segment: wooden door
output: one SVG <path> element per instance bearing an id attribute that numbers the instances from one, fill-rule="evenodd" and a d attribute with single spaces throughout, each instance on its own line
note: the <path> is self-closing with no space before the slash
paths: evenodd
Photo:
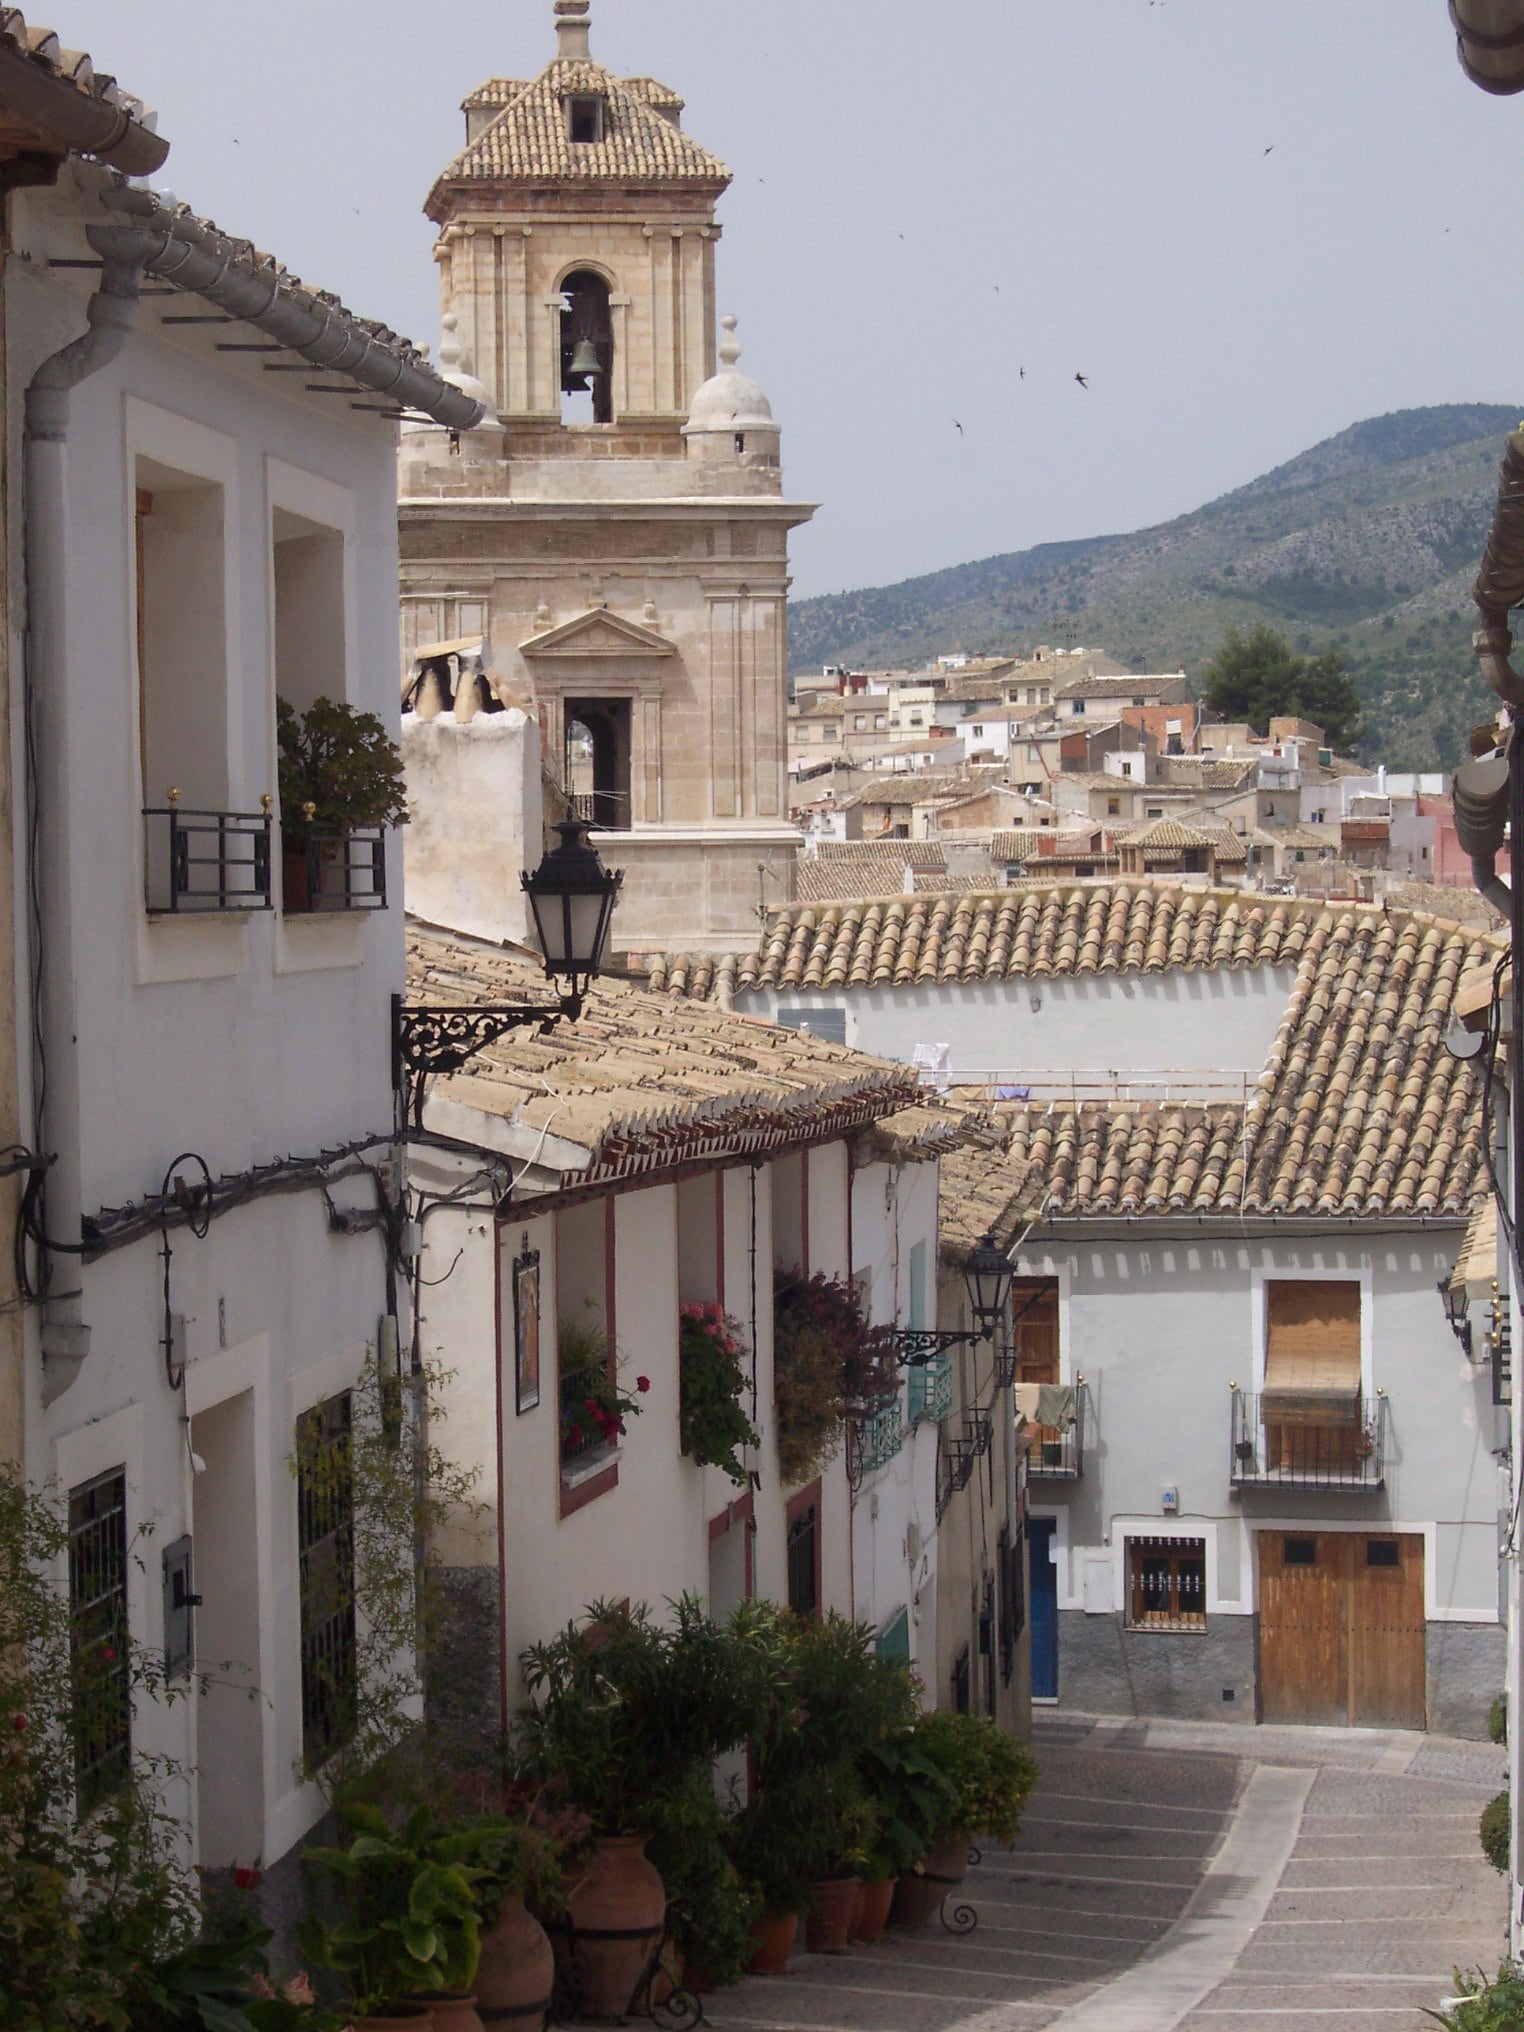
<path id="1" fill-rule="evenodd" d="M 1276 1532 L 1258 1532 L 1260 1603 L 1259 1628 L 1259 1696 L 1262 1721 L 1341 1725 L 1347 1718 L 1347 1656 L 1345 1635 L 1348 1564 L 1344 1535 Z"/>
<path id="2" fill-rule="evenodd" d="M 1422 1538 L 1417 1535 L 1276 1531 L 1257 1533 L 1260 1592 L 1259 1639 L 1259 1700 L 1261 1720 L 1269 1722 L 1423 1728 L 1425 1724 L 1425 1642 Z"/>
<path id="3" fill-rule="evenodd" d="M 1352 1542 L 1350 1641 L 1350 1721 L 1363 1726 L 1422 1729 L 1425 1725 L 1425 1649 L 1423 1540 L 1419 1535 L 1369 1534 Z"/>

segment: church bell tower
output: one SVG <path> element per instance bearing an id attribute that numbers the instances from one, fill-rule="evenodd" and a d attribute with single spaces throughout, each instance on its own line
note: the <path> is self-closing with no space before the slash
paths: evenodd
<path id="1" fill-rule="evenodd" d="M 405 428 L 401 462 L 404 654 L 411 669 L 421 648 L 480 639 L 487 708 L 525 702 L 539 725 L 547 774 L 612 836 L 598 845 L 627 874 L 613 939 L 624 950 L 724 944 L 754 935 L 760 880 L 770 904 L 788 898 L 798 834 L 787 818 L 785 749 L 787 537 L 814 509 L 783 500 L 778 431 L 762 388 L 741 373 L 734 318 L 716 332 L 716 208 L 731 171 L 682 130 L 682 99 L 648 75 L 620 76 L 592 59 L 587 0 L 555 0 L 556 56 L 534 79 L 491 78 L 465 100 L 466 145 L 429 192 L 447 337 L 443 371 L 486 394 L 489 420 L 457 441 L 435 427 Z"/>

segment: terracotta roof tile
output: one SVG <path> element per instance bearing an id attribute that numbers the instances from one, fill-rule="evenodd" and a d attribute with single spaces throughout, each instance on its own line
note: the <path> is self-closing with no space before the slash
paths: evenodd
<path id="1" fill-rule="evenodd" d="M 1441 1046 L 1461 972 L 1500 950 L 1496 942 L 1446 923 L 1351 908 L 1325 916 L 1303 943 L 1296 978 L 1277 1037 L 1247 1104 L 1000 1105 L 989 1111 L 1005 1147 L 994 1163 L 983 1140 L 943 1157 L 943 1244 L 967 1246 L 989 1225 L 993 1207 L 1004 1235 L 1042 1209 L 1051 1218 L 1221 1214 L 1363 1217 L 1467 1217 L 1483 1184 L 1479 1071 L 1474 1062 L 1455 1061 Z"/>
<path id="2" fill-rule="evenodd" d="M 591 60 L 558 58 L 506 102 L 497 117 L 443 171 L 430 198 L 431 216 L 445 186 L 542 178 L 581 183 L 698 183 L 722 187 L 730 182 L 730 169 L 663 115 L 682 104 L 675 94 L 647 79 L 623 80 Z M 569 137 L 563 102 L 568 95 L 596 96 L 604 101 L 604 135 L 599 142 L 573 143 Z"/>
<path id="3" fill-rule="evenodd" d="M 0 39 L 63 82 L 70 83 L 83 95 L 108 104 L 151 133 L 156 129 L 157 115 L 140 100 L 122 89 L 113 75 L 97 70 L 89 54 L 64 48 L 55 30 L 27 22 L 22 8 L 0 5 Z"/>
<path id="4" fill-rule="evenodd" d="M 848 1134 L 899 1111 L 924 1106 L 915 1072 L 809 1036 L 692 1001 L 675 1006 L 621 980 L 598 981 L 577 1024 L 561 1024 L 543 1037 L 529 1028 L 510 1033 L 472 1060 L 470 1070 L 431 1082 L 430 1093 L 584 1146 L 591 1156 L 578 1181 L 655 1171 L 701 1156 L 732 1155 L 811 1142 L 826 1134 Z M 410 925 L 407 993 L 415 1005 L 546 998 L 544 975 L 527 955 Z"/>

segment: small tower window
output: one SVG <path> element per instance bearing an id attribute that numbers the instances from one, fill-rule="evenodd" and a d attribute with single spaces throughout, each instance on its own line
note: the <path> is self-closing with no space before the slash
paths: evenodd
<path id="1" fill-rule="evenodd" d="M 568 137 L 573 144 L 596 144 L 604 139 L 604 100 L 597 95 L 576 95 L 567 97 L 565 104 Z"/>

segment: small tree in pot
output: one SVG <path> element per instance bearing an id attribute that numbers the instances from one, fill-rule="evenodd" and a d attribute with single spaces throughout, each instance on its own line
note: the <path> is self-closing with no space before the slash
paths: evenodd
<path id="1" fill-rule="evenodd" d="M 313 908 L 309 881 L 303 878 L 311 866 L 309 847 L 313 840 L 350 834 L 362 828 L 401 825 L 408 817 L 401 752 L 378 716 L 321 696 L 301 715 L 286 699 L 277 698 L 277 778 L 281 819 L 285 906 L 288 911 Z"/>

